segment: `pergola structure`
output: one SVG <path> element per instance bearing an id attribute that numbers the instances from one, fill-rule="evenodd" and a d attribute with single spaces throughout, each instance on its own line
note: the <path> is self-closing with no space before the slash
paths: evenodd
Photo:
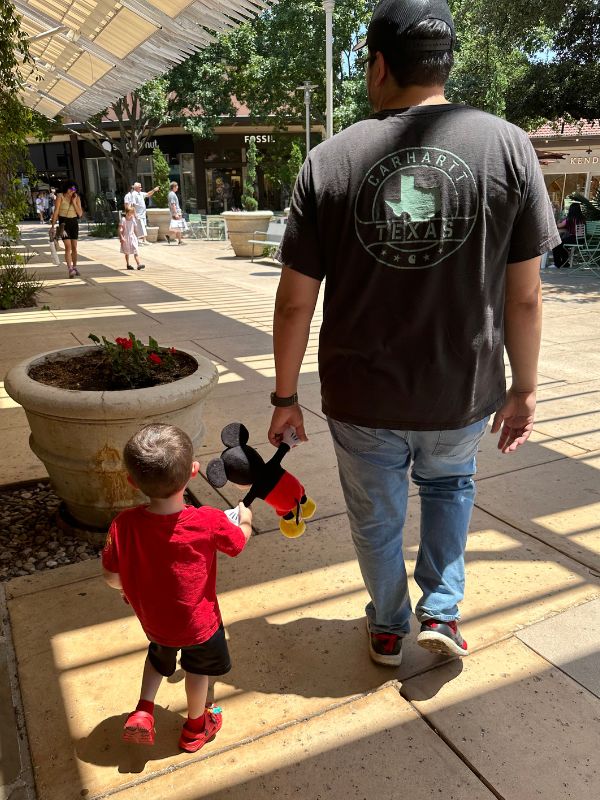
<path id="1" fill-rule="evenodd" d="M 214 34 L 230 29 L 255 16 L 276 0 L 12 0 L 22 18 L 21 26 L 28 36 L 33 64 L 25 63 L 21 66 L 25 83 L 22 101 L 50 119 L 59 114 L 82 122 L 149 80 L 165 72 L 214 40 Z"/>

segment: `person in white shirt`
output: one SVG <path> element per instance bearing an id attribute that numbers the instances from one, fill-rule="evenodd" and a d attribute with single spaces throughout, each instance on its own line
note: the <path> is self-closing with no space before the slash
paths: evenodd
<path id="1" fill-rule="evenodd" d="M 131 192 L 127 193 L 124 199 L 124 205 L 125 209 L 131 204 L 135 209 L 137 221 L 137 233 L 139 244 L 148 244 L 145 239 L 146 235 L 146 209 L 145 198 L 152 196 L 159 188 L 158 186 L 147 192 L 142 191 L 142 186 L 140 182 L 135 182 L 132 186 Z"/>

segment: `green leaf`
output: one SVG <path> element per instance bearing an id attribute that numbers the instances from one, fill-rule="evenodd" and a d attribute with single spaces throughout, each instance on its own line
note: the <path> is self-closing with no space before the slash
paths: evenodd
<path id="1" fill-rule="evenodd" d="M 97 344 L 100 344 L 100 340 L 99 337 L 94 334 L 90 333 L 88 336 L 89 340 L 90 339 Z"/>

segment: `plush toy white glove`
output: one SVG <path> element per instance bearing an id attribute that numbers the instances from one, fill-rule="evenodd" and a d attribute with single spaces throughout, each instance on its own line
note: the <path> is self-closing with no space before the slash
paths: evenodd
<path id="1" fill-rule="evenodd" d="M 290 426 L 284 432 L 282 436 L 282 442 L 292 448 L 298 445 L 302 444 L 302 440 L 298 436 L 294 428 Z"/>
<path id="2" fill-rule="evenodd" d="M 234 525 L 239 525 L 239 507 L 228 509 L 224 511 L 226 515 Z"/>

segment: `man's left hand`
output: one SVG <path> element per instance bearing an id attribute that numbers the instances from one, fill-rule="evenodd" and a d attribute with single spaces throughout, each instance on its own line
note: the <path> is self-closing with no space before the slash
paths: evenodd
<path id="1" fill-rule="evenodd" d="M 277 447 L 282 443 L 284 434 L 287 428 L 292 427 L 300 441 L 309 441 L 305 431 L 302 411 L 299 405 L 296 404 L 292 406 L 281 408 L 275 408 L 273 414 L 270 428 L 268 434 L 268 439 L 273 446 Z"/>

